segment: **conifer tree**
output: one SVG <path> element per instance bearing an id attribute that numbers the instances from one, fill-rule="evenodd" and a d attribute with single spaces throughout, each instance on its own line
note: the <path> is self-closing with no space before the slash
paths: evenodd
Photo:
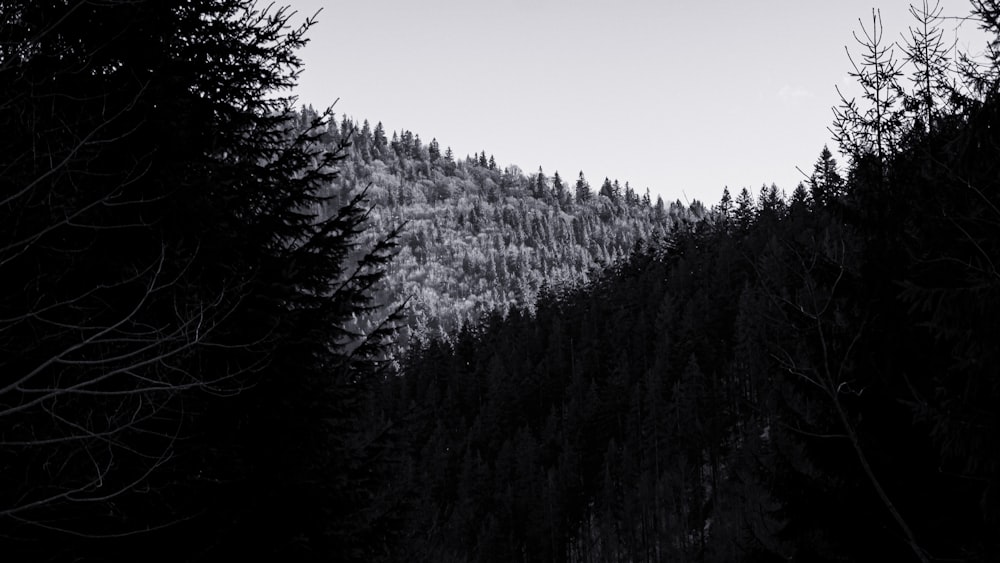
<path id="1" fill-rule="evenodd" d="M 533 184 L 533 195 L 537 198 L 544 198 L 548 190 L 547 188 L 545 175 L 541 166 L 539 166 L 538 172 L 535 178 L 535 182 Z"/>
<path id="2" fill-rule="evenodd" d="M 592 195 L 591 189 L 589 184 L 585 178 L 583 172 L 580 171 L 575 187 L 576 203 L 583 203 L 589 201 Z"/>
<path id="3" fill-rule="evenodd" d="M 752 198 L 748 189 L 744 187 L 737 198 L 736 203 L 736 207 L 734 211 L 734 219 L 741 230 L 747 230 L 752 223 L 756 214 Z"/>
<path id="4" fill-rule="evenodd" d="M 834 108 L 835 119 L 831 130 L 842 151 L 856 162 L 871 155 L 882 168 L 896 150 L 903 131 L 903 110 L 900 105 L 905 96 L 898 80 L 902 76 L 892 43 L 884 41 L 884 30 L 879 10 L 873 8 L 871 29 L 859 21 L 864 39 L 855 32 L 853 36 L 862 49 L 859 63 L 847 51 L 853 70 L 849 73 L 862 89 L 862 106 L 853 98 L 849 100 L 840 92 L 841 104 Z"/>
<path id="5" fill-rule="evenodd" d="M 844 196 L 844 181 L 839 172 L 837 162 L 828 148 L 824 146 L 818 158 L 809 181 L 810 194 L 813 204 L 819 206 L 826 206 Z"/>
<path id="6" fill-rule="evenodd" d="M 428 153 L 431 163 L 436 162 L 441 156 L 440 148 L 436 138 L 433 138 L 428 147 Z"/>
<path id="7" fill-rule="evenodd" d="M 392 320 L 367 334 L 350 329 L 352 318 L 373 313 L 372 295 L 394 244 L 390 237 L 367 251 L 356 247 L 368 210 L 359 196 L 328 217 L 316 215 L 342 152 L 321 147 L 318 140 L 332 126 L 328 111 L 303 126 L 286 95 L 301 64 L 295 54 L 313 20 L 292 27 L 286 8 L 260 10 L 246 0 L 82 2 L 40 1 L 0 7 L 0 95 L 4 101 L 0 198 L 0 351 L 0 372 L 0 530 L 9 560 L 217 559 L 223 554 L 238 558 L 365 560 L 379 550 L 374 455 L 379 446 L 359 429 L 362 397 Z"/>
<path id="8" fill-rule="evenodd" d="M 561 204 L 566 203 L 567 191 L 557 170 L 554 175 L 552 189 L 555 199 Z"/>
<path id="9" fill-rule="evenodd" d="M 613 201 L 615 200 L 614 192 L 612 184 L 608 177 L 605 178 L 599 190 L 599 195 L 604 196 Z"/>
<path id="10" fill-rule="evenodd" d="M 908 28 L 908 37 L 904 37 L 904 44 L 902 48 L 907 60 L 914 67 L 909 77 L 915 89 L 906 95 L 906 109 L 921 121 L 926 131 L 933 132 L 937 117 L 952 100 L 955 90 L 952 79 L 951 56 L 954 47 L 945 46 L 943 25 L 944 18 L 940 0 L 935 0 L 933 7 L 928 0 L 922 0 L 920 6 L 909 5 L 909 11 L 916 22 Z"/>
<path id="11" fill-rule="evenodd" d="M 382 122 L 380 120 L 377 124 L 373 133 L 372 147 L 375 155 L 379 158 L 385 158 L 388 146 L 388 142 Z"/>
<path id="12" fill-rule="evenodd" d="M 723 221 L 727 221 L 732 218 L 733 204 L 731 196 L 727 186 L 725 186 L 719 204 L 717 204 L 717 209 Z"/>

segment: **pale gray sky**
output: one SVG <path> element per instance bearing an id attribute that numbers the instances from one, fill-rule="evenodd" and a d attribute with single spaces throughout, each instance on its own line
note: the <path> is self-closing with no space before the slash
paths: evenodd
<path id="1" fill-rule="evenodd" d="M 872 0 L 702 0 L 698 1 L 638 0 L 288 0 L 301 18 L 323 8 L 301 55 L 305 64 L 297 92 L 301 102 L 324 108 L 338 98 L 335 113 L 383 123 L 388 131 L 410 129 L 428 143 L 433 136 L 460 156 L 486 149 L 503 166 L 515 164 L 531 174 L 541 165 L 549 176 L 557 169 L 564 178 L 573 180 L 581 169 L 595 187 L 607 176 L 664 198 L 716 202 L 726 184 L 732 191 L 774 182 L 789 194 L 802 177 L 795 167 L 808 171 L 825 143 L 839 156 L 827 130 L 837 98 L 835 84 L 845 85 L 849 65 L 844 46 L 858 52 L 851 32 L 871 23 Z M 887 39 L 896 40 L 910 22 L 906 0 L 879 3 Z M 942 0 L 946 15 L 966 16 L 970 6 L 963 0 Z M 970 23 L 962 27 L 962 38 L 974 36 Z"/>

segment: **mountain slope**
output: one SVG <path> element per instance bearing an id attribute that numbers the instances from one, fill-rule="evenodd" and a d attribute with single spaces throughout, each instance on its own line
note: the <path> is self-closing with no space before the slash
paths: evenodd
<path id="1" fill-rule="evenodd" d="M 637 195 L 629 185 L 605 180 L 600 190 L 591 190 L 581 172 L 574 186 L 540 172 L 529 176 L 513 165 L 500 170 L 485 154 L 456 161 L 448 148 L 442 153 L 436 140 L 425 146 L 417 135 L 404 131 L 387 140 L 380 122 L 373 132 L 366 120 L 361 127 L 346 117 L 328 132 L 330 144 L 350 135 L 353 145 L 350 158 L 341 164 L 343 174 L 330 191 L 335 196 L 328 209 L 336 209 L 349 194 L 364 190 L 373 207 L 369 215 L 370 233 L 385 232 L 404 224 L 399 252 L 389 269 L 382 296 L 385 301 L 409 300 L 407 327 L 400 336 L 401 348 L 414 340 L 447 335 L 493 311 L 504 313 L 514 306 L 530 310 L 543 286 L 568 287 L 590 280 L 592 271 L 623 259 L 639 242 L 660 239 L 678 223 L 702 220 L 707 211 L 696 200 L 689 209 L 677 201 L 668 206 Z M 303 109 L 303 120 L 309 120 L 312 109 Z M 591 192 L 589 197 L 578 197 L 583 188 Z"/>

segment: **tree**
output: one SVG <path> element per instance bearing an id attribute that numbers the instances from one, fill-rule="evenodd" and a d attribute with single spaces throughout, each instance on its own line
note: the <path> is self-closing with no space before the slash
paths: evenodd
<path id="1" fill-rule="evenodd" d="M 817 206 L 826 206 L 839 199 L 845 195 L 845 183 L 838 171 L 837 161 L 825 145 L 814 166 L 813 172 L 809 179 L 809 189 L 813 204 Z"/>
<path id="2" fill-rule="evenodd" d="M 575 187 L 575 195 L 577 203 L 583 203 L 590 200 L 592 194 L 590 186 L 584 176 L 583 172 L 580 171 Z"/>
<path id="3" fill-rule="evenodd" d="M 0 534 L 15 544 L 4 556 L 26 560 L 66 557 L 103 559 L 148 557 L 150 546 L 132 536 L 156 542 L 153 552 L 177 560 L 213 550 L 287 556 L 300 544 L 329 559 L 363 558 L 380 545 L 369 537 L 375 489 L 359 476 L 377 469 L 363 460 L 375 451 L 356 429 L 362 394 L 394 318 L 376 318 L 376 329 L 365 334 L 351 328 L 352 318 L 374 314 L 372 295 L 394 244 L 392 235 L 366 252 L 356 247 L 368 211 L 358 195 L 327 218 L 316 215 L 330 200 L 322 194 L 342 153 L 319 146 L 331 113 L 316 117 L 304 128 L 284 91 L 293 85 L 301 61 L 294 55 L 313 19 L 292 27 L 287 8 L 258 10 L 243 0 L 194 0 L 180 4 L 148 1 L 97 3 L 42 0 L 5 8 L 0 30 L 0 90 L 4 99 L 0 200 L 0 349 L 17 351 L 0 357 Z M 188 534 L 185 542 L 171 541 L 170 533 Z"/>
<path id="4" fill-rule="evenodd" d="M 873 8 L 871 29 L 866 28 L 859 18 L 864 40 L 854 31 L 854 38 L 863 49 L 860 62 L 856 62 L 845 46 L 853 70 L 848 74 L 856 80 L 862 91 L 861 95 L 864 105 L 859 105 L 855 98 L 848 100 L 838 87 L 841 104 L 833 109 L 835 118 L 831 131 L 842 150 L 856 162 L 867 156 L 873 156 L 880 167 L 884 167 L 887 160 L 897 149 L 899 139 L 903 131 L 903 114 L 899 104 L 905 96 L 897 80 L 903 75 L 899 69 L 892 44 L 886 44 L 883 39 L 883 29 L 880 11 Z"/>
<path id="5" fill-rule="evenodd" d="M 728 222 L 732 216 L 732 208 L 733 204 L 731 196 L 727 186 L 725 186 L 719 203 L 716 207 L 719 214 L 723 222 Z"/>
<path id="6" fill-rule="evenodd" d="M 382 122 L 380 120 L 377 124 L 373 133 L 372 147 L 373 151 L 378 158 L 384 158 L 387 154 L 388 142 Z"/>
<path id="7" fill-rule="evenodd" d="M 908 27 L 909 37 L 904 37 L 904 44 L 901 48 L 908 62 L 914 66 L 910 78 L 915 90 L 907 95 L 905 102 L 907 110 L 914 114 L 915 118 L 920 120 L 927 131 L 932 133 L 937 118 L 946 104 L 950 103 L 955 90 L 951 77 L 951 66 L 950 57 L 954 48 L 945 46 L 942 26 L 943 18 L 940 0 L 936 0 L 932 8 L 928 0 L 923 0 L 919 8 L 911 4 L 908 10 L 917 23 Z"/>
<path id="8" fill-rule="evenodd" d="M 552 189 L 555 199 L 561 204 L 566 203 L 567 195 L 566 189 L 557 170 L 554 175 Z"/>
<path id="9" fill-rule="evenodd" d="M 539 166 L 538 172 L 532 185 L 532 189 L 533 195 L 537 198 L 544 198 L 548 191 L 546 180 L 542 167 Z"/>
<path id="10" fill-rule="evenodd" d="M 615 201 L 615 196 L 614 189 L 610 180 L 606 177 L 603 182 L 599 191 L 599 195 L 605 196 L 612 201 Z"/>
<path id="11" fill-rule="evenodd" d="M 739 228 L 744 231 L 749 228 L 755 218 L 756 212 L 752 198 L 748 189 L 744 186 L 738 196 L 736 202 L 736 207 L 734 211 L 734 218 Z"/>
<path id="12" fill-rule="evenodd" d="M 803 183 L 799 182 L 792 194 L 789 206 L 790 211 L 795 212 L 802 210 L 808 209 L 811 199 L 808 191 Z"/>
<path id="13" fill-rule="evenodd" d="M 355 148 L 362 157 L 365 162 L 371 162 L 373 155 L 373 135 L 368 119 L 363 121 L 362 127 L 358 133 L 353 139 Z"/>
<path id="14" fill-rule="evenodd" d="M 439 144 L 436 139 L 437 138 L 433 138 L 428 147 L 428 153 L 431 163 L 436 162 L 441 156 L 440 148 Z"/>

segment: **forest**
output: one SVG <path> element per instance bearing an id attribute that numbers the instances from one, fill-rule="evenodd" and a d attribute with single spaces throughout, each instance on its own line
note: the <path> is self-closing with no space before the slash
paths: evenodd
<path id="1" fill-rule="evenodd" d="M 971 0 L 972 20 L 991 38 L 981 57 L 959 52 L 942 38 L 945 16 L 933 2 L 914 6 L 908 34 L 893 51 L 882 36 L 879 14 L 864 15 L 852 74 L 862 93 L 834 107 L 830 144 L 790 194 L 777 187 L 722 189 L 718 203 L 664 203 L 610 178 L 594 190 L 582 171 L 570 178 L 500 166 L 485 151 L 463 158 L 412 133 L 297 105 L 291 94 L 313 17 L 297 25 L 289 8 L 245 0 L 0 2 L 0 479 L 0 551 L 4 561 L 418 561 L 435 562 L 1000 561 L 1000 132 L 1000 1 Z"/>
<path id="2" fill-rule="evenodd" d="M 699 221 L 708 214 L 704 205 L 695 199 L 689 206 L 677 200 L 667 206 L 659 196 L 654 203 L 647 190 L 641 197 L 629 184 L 605 178 L 599 189 L 592 189 L 582 170 L 572 184 L 562 179 L 558 171 L 549 177 L 541 170 L 529 176 L 514 164 L 500 170 L 491 154 L 456 159 L 449 146 L 443 151 L 435 138 L 425 146 L 417 133 L 393 131 L 390 141 L 381 121 L 373 129 L 366 119 L 361 126 L 346 115 L 339 124 L 332 117 L 320 139 L 331 150 L 348 137 L 353 146 L 339 166 L 340 175 L 324 193 L 331 199 L 316 211 L 322 216 L 338 208 L 350 194 L 363 191 L 371 208 L 359 242 L 364 246 L 401 225 L 398 250 L 386 268 L 386 278 L 374 295 L 382 303 L 407 302 L 406 321 L 395 336 L 391 354 L 397 358 L 412 346 L 434 339 L 450 339 L 463 326 L 477 323 L 483 315 L 495 311 L 504 314 L 512 307 L 532 310 L 540 292 L 548 286 L 566 288 L 589 281 L 593 273 L 626 257 L 638 243 L 661 238 L 678 223 Z M 308 106 L 298 112 L 303 129 L 319 115 Z M 356 328 L 364 332 L 371 327 L 361 318 Z"/>

